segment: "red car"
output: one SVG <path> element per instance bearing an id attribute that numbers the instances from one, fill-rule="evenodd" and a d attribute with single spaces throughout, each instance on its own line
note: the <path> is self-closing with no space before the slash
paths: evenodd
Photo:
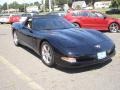
<path id="1" fill-rule="evenodd" d="M 21 17 L 20 15 L 12 15 L 9 19 L 9 21 L 11 24 L 15 22 L 19 22 Z"/>
<path id="2" fill-rule="evenodd" d="M 99 12 L 90 10 L 82 10 L 80 11 L 72 11 L 68 13 L 64 16 L 67 20 L 71 22 L 77 26 L 81 27 L 82 28 L 96 29 L 97 30 L 107 31 L 109 30 L 111 32 L 120 32 L 120 20 L 118 19 L 112 18 L 105 15 Z"/>

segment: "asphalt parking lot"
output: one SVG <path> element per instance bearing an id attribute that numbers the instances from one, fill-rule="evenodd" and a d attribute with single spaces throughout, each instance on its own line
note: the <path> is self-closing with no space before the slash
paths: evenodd
<path id="1" fill-rule="evenodd" d="M 116 54 L 112 59 L 112 61 L 105 64 L 100 65 L 96 66 L 86 67 L 88 68 L 72 69 L 64 69 L 59 67 L 55 68 L 50 68 L 44 65 L 36 54 L 29 49 L 23 46 L 19 47 L 14 46 L 13 42 L 12 41 L 11 30 L 11 26 L 8 24 L 0 24 L 0 90 L 120 90 L 120 33 L 111 33 L 107 32 L 103 33 L 106 34 L 108 36 L 115 42 L 116 46 Z"/>

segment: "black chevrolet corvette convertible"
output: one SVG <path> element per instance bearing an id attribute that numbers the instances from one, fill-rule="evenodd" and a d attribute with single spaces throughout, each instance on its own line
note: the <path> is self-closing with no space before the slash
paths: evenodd
<path id="1" fill-rule="evenodd" d="M 14 44 L 17 46 L 20 45 L 20 44 L 28 47 L 34 51 L 39 55 L 40 55 L 42 60 L 44 64 L 50 67 L 54 66 L 55 65 L 60 65 L 66 67 L 83 67 L 95 64 L 103 63 L 112 59 L 109 58 L 114 55 L 115 55 L 115 44 L 105 35 L 100 32 L 92 30 L 82 29 L 76 27 L 72 24 L 63 18 L 61 17 L 50 15 L 44 15 L 42 16 L 35 16 L 31 18 L 27 18 L 25 22 L 19 23 L 21 22 L 14 23 L 12 26 L 12 32 Z"/>

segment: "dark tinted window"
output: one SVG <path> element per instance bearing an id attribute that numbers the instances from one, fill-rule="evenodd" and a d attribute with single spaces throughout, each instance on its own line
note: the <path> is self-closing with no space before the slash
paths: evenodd
<path id="1" fill-rule="evenodd" d="M 81 15 L 84 16 L 89 16 L 89 12 L 81 12 Z"/>
<path id="2" fill-rule="evenodd" d="M 64 12 L 50 12 L 52 13 L 48 13 L 48 15 L 54 15 L 61 16 L 65 16 L 66 13 Z"/>
<path id="3" fill-rule="evenodd" d="M 103 13 L 96 12 L 92 12 L 88 15 L 91 17 L 95 17 L 104 18 L 105 15 L 101 14 Z"/>
<path id="4" fill-rule="evenodd" d="M 80 12 L 76 11 L 78 12 L 73 12 L 73 16 L 88 16 L 90 14 L 87 12 Z"/>
<path id="5" fill-rule="evenodd" d="M 97 14 L 96 14 L 92 12 L 90 12 L 89 15 L 91 17 L 98 17 Z"/>
<path id="6" fill-rule="evenodd" d="M 30 14 L 23 14 L 20 16 L 26 17 L 30 17 L 32 15 Z"/>
<path id="7" fill-rule="evenodd" d="M 75 16 L 81 16 L 81 12 L 75 11 L 74 11 L 72 15 Z"/>

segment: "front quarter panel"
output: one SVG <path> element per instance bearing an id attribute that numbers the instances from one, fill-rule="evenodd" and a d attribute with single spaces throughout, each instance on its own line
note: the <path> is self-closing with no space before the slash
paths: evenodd
<path id="1" fill-rule="evenodd" d="M 23 28 L 24 26 L 24 24 L 19 22 L 14 23 L 12 25 L 12 29 L 19 30 Z"/>

